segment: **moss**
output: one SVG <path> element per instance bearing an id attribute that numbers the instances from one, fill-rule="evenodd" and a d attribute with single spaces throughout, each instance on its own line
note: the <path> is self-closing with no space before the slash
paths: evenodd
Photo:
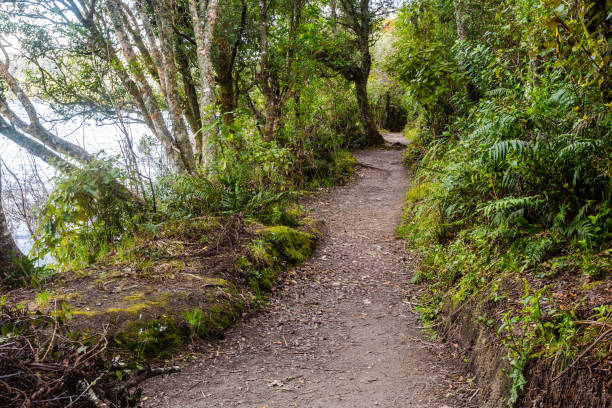
<path id="1" fill-rule="evenodd" d="M 235 296 L 234 298 L 212 304 L 204 312 L 204 316 L 202 324 L 202 330 L 206 336 L 215 336 L 221 334 L 227 329 L 233 326 L 239 319 L 244 309 L 244 304 L 242 300 Z"/>
<path id="2" fill-rule="evenodd" d="M 133 302 L 141 299 L 144 298 L 144 292 L 137 292 L 131 295 L 123 297 L 124 300 Z"/>
<path id="3" fill-rule="evenodd" d="M 149 322 L 134 322 L 129 325 L 127 329 L 116 335 L 113 339 L 115 343 L 124 348 L 138 354 L 141 359 L 151 359 L 157 357 L 166 355 L 181 348 L 183 343 L 184 333 L 174 320 L 166 316 Z"/>
<path id="4" fill-rule="evenodd" d="M 296 265 L 302 262 L 311 255 L 316 245 L 317 237 L 313 234 L 302 232 L 286 226 L 275 226 L 263 229 L 257 232 L 257 237 L 266 243 L 270 244 L 271 256 L 275 259 L 281 259 L 292 265 Z"/>
<path id="5" fill-rule="evenodd" d="M 124 312 L 129 313 L 137 313 L 151 306 L 151 303 L 156 304 L 153 302 L 141 302 L 129 306 L 124 308 L 116 307 L 106 309 L 107 312 L 112 313 L 120 313 Z"/>
<path id="6" fill-rule="evenodd" d="M 90 318 L 95 316 L 99 313 L 90 311 L 79 309 L 77 309 L 72 311 L 72 314 L 78 316 L 80 316 L 78 315 L 88 317 Z"/>
<path id="7" fill-rule="evenodd" d="M 206 286 L 221 287 L 225 287 L 233 289 L 231 290 L 233 291 L 237 291 L 237 290 L 231 283 L 226 280 L 221 278 L 217 278 L 203 277 L 202 279 Z"/>
<path id="8" fill-rule="evenodd" d="M 154 300 L 148 300 L 131 304 L 125 307 L 113 307 L 109 308 L 104 312 L 111 313 L 123 313 L 136 314 L 146 309 L 154 307 L 159 307 L 165 305 L 167 301 L 168 294 L 164 294 L 159 296 Z M 138 294 L 130 296 L 125 297 L 127 298 L 135 297 L 131 300 L 138 300 Z"/>

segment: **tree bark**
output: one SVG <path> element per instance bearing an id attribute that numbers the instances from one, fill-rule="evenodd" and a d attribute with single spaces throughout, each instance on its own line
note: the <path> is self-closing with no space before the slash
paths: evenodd
<path id="1" fill-rule="evenodd" d="M 125 70 L 131 74 L 134 78 L 145 107 L 145 113 L 147 113 L 155 129 L 155 133 L 163 146 L 168 160 L 171 167 L 179 172 L 189 172 L 193 170 L 190 166 L 191 163 L 185 161 L 184 153 L 176 144 L 173 137 L 165 123 L 164 118 L 153 91 L 144 73 L 141 68 L 136 54 L 132 46 L 127 37 L 120 13 L 120 5 L 118 0 L 110 0 L 107 4 L 107 9 L 111 18 L 120 47 L 128 66 L 118 68 L 119 71 Z M 119 63 L 118 59 L 114 64 Z"/>
<path id="2" fill-rule="evenodd" d="M 0 133 L 8 139 L 34 156 L 39 158 L 62 172 L 70 171 L 75 169 L 74 165 L 43 145 L 20 132 L 13 126 L 0 117 Z"/>
<path id="3" fill-rule="evenodd" d="M 265 117 L 263 133 L 265 142 L 274 140 L 277 118 L 278 88 L 278 82 L 274 74 L 270 72 L 269 61 L 269 51 L 267 11 L 267 0 L 259 0 L 259 30 L 261 46 L 260 63 L 260 70 L 257 76 L 260 87 L 265 99 L 264 105 Z"/>
<path id="4" fill-rule="evenodd" d="M 189 59 L 183 47 L 181 37 L 175 34 L 175 53 L 185 94 L 184 109 L 185 115 L 194 136 L 201 131 L 202 124 L 196 86 L 191 72 Z"/>
<path id="5" fill-rule="evenodd" d="M 455 19 L 456 23 L 456 27 L 458 38 L 462 41 L 468 40 L 468 33 L 469 33 L 466 20 L 466 16 L 467 12 L 466 12 L 464 0 L 454 0 Z"/>
<path id="6" fill-rule="evenodd" d="M 367 91 L 367 79 L 363 79 L 355 82 L 355 91 L 360 113 L 360 119 L 365 133 L 367 145 L 378 145 L 384 143 L 382 136 L 378 130 L 373 117 Z"/>
<path id="7" fill-rule="evenodd" d="M 172 11 L 167 2 L 168 0 L 157 1 L 156 12 L 158 29 L 162 52 L 162 61 L 164 68 L 167 89 L 166 102 L 169 109 L 173 135 L 187 169 L 190 173 L 195 174 L 196 167 L 194 157 L 194 152 L 185 123 L 182 112 L 177 80 L 178 72 L 175 61 L 174 48 L 174 20 L 172 16 Z"/>
<path id="8" fill-rule="evenodd" d="M 214 146 L 207 148 L 210 138 L 214 135 L 214 131 L 211 127 L 215 121 L 216 102 L 215 93 L 215 81 L 211 56 L 211 49 L 213 37 L 218 11 L 218 0 L 209 0 L 207 8 L 205 0 L 189 0 L 190 13 L 192 18 L 197 52 L 197 58 L 200 75 L 200 96 L 199 101 L 202 123 L 202 129 L 197 138 L 199 158 L 199 162 L 204 165 L 216 158 L 216 151 Z"/>
<path id="9" fill-rule="evenodd" d="M 226 125 L 231 125 L 234 121 L 235 99 L 233 69 L 232 52 L 228 43 L 227 39 L 222 36 L 217 39 L 218 59 L 218 65 L 219 69 L 216 78 L 217 83 L 219 86 L 219 101 L 223 123 Z"/>
<path id="10" fill-rule="evenodd" d="M 7 285 L 12 285 L 24 277 L 24 270 L 14 261 L 25 258 L 15 243 L 7 224 L 2 202 L 2 181 L 1 168 L 0 170 L 0 284 Z"/>

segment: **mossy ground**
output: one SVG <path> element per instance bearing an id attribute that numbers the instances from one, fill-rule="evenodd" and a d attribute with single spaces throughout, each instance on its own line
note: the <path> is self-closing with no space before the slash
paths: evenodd
<path id="1" fill-rule="evenodd" d="M 178 349 L 195 338 L 217 336 L 240 320 L 244 312 L 265 302 L 266 292 L 273 288 L 283 271 L 307 259 L 315 248 L 318 234 L 306 225 L 302 228 L 311 232 L 286 226 L 264 226 L 253 222 L 245 228 L 242 223 L 207 217 L 166 224 L 128 249 L 116 251 L 101 262 L 87 269 L 64 274 L 63 278 L 38 289 L 24 288 L 9 293 L 6 302 L 34 311 L 61 313 L 68 318 L 72 327 L 89 332 L 107 331 L 111 346 L 146 360 L 167 354 Z M 297 213 L 294 218 L 301 223 Z"/>

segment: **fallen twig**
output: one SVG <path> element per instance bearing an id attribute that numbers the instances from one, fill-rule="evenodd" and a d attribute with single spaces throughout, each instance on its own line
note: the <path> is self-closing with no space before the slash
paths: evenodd
<path id="1" fill-rule="evenodd" d="M 559 374 L 550 381 L 554 382 L 565 374 L 571 369 L 574 368 L 576 363 L 590 351 L 603 339 L 612 332 L 612 328 L 605 331 L 592 342 L 574 361 L 574 362 L 565 369 Z"/>
<path id="2" fill-rule="evenodd" d="M 116 388 L 116 393 L 122 393 L 130 389 L 135 387 L 146 380 L 157 376 L 174 373 L 180 372 L 181 368 L 177 366 L 154 368 L 146 370 L 130 380 Z"/>

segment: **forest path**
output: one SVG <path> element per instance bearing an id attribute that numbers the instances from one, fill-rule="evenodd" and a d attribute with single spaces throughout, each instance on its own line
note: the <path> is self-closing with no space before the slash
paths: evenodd
<path id="1" fill-rule="evenodd" d="M 312 217 L 326 222 L 325 235 L 313 257 L 300 267 L 289 273 L 271 298 L 269 306 L 261 313 L 229 332 L 224 340 L 215 341 L 190 355 L 188 362 L 176 363 L 184 367 L 182 373 L 149 381 L 145 387 L 145 407 L 249 407 L 264 408 L 313 407 L 406 407 L 433 408 L 463 407 L 468 396 L 473 394 L 458 370 L 457 354 L 452 347 L 427 340 L 420 332 L 416 314 L 411 310 L 420 289 L 409 283 L 415 261 L 404 248 L 404 242 L 395 238 L 395 229 L 400 219 L 404 191 L 410 182 L 399 150 L 371 149 L 355 153 L 356 160 L 369 166 L 359 170 L 351 183 L 305 199 L 302 205 L 313 210 Z"/>

